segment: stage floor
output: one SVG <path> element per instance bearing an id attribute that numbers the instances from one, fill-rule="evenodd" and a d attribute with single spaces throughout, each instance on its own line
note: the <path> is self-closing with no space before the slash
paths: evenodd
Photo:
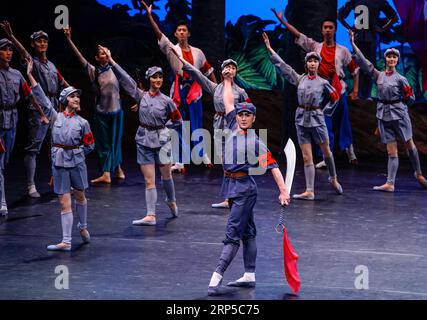
<path id="1" fill-rule="evenodd" d="M 70 253 L 47 252 L 46 245 L 59 242 L 61 231 L 58 202 L 47 186 L 49 172 L 46 164 L 41 164 L 42 169 L 39 175 L 42 198 L 34 202 L 22 195 L 25 189 L 22 162 L 16 160 L 7 170 L 6 189 L 9 206 L 9 217 L 0 221 L 0 299 L 235 299 L 427 299 L 427 191 L 420 188 L 410 172 L 406 159 L 402 159 L 398 175 L 396 192 L 392 194 L 370 191 L 373 185 L 382 184 L 385 180 L 386 163 L 365 163 L 356 168 L 338 161 L 338 173 L 345 192 L 342 196 L 335 195 L 327 182 L 327 170 L 316 170 L 316 201 L 310 202 L 293 200 L 286 212 L 286 224 L 291 241 L 299 256 L 298 267 L 302 285 L 298 296 L 293 296 L 284 279 L 281 238 L 274 230 L 281 212 L 277 200 L 278 193 L 271 174 L 256 178 L 259 192 L 255 212 L 258 236 L 257 285 L 255 289 L 223 288 L 221 297 L 207 297 L 207 287 L 221 252 L 228 210 L 211 208 L 211 203 L 223 200 L 218 196 L 222 179 L 220 165 L 211 170 L 193 167 L 184 175 L 174 175 L 180 215 L 177 219 L 170 219 L 169 208 L 163 203 L 164 191 L 158 183 L 157 227 L 133 227 L 130 222 L 145 214 L 144 181 L 133 158 L 125 160 L 126 181 L 108 186 L 93 186 L 87 191 L 89 228 L 92 238 L 91 244 L 82 245 L 74 217 L 73 248 Z M 242 249 L 224 276 L 224 284 L 240 277 L 243 272 Z M 56 289 L 56 266 L 67 266 L 69 273 L 69 290 Z M 304 174 L 298 161 L 292 193 L 304 191 Z M 357 289 L 355 283 L 360 274 L 354 271 L 361 266 L 366 266 L 364 282 L 368 289 Z M 89 163 L 89 179 L 96 176 L 96 164 L 92 157 Z"/>

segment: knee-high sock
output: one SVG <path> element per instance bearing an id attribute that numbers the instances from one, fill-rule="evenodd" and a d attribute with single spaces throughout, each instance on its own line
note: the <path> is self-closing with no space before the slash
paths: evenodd
<path id="1" fill-rule="evenodd" d="M 67 212 L 65 213 L 61 213 L 61 221 L 63 234 L 63 238 L 62 242 L 69 244 L 71 244 L 71 238 L 73 222 L 73 213 L 71 212 Z"/>
<path id="2" fill-rule="evenodd" d="M 330 157 L 324 157 L 324 160 L 327 166 L 330 178 L 331 177 L 336 177 L 336 171 L 334 159 L 332 153 Z"/>
<path id="3" fill-rule="evenodd" d="M 36 154 L 34 153 L 29 153 L 25 155 L 24 159 L 24 163 L 26 171 L 27 179 L 27 185 L 30 186 L 35 184 L 34 180 L 35 176 L 36 166 Z"/>
<path id="4" fill-rule="evenodd" d="M 0 168 L 0 198 L 1 206 L 6 206 L 5 189 L 5 181 L 3 169 Z"/>
<path id="5" fill-rule="evenodd" d="M 422 174 L 419 157 L 416 147 L 415 149 L 407 150 L 408 154 L 412 167 L 414 171 L 417 175 L 421 175 Z"/>
<path id="6" fill-rule="evenodd" d="M 255 272 L 256 263 L 257 249 L 256 238 L 250 238 L 252 239 L 247 239 L 243 241 L 243 255 L 245 272 L 251 272 L 251 273 Z"/>
<path id="7" fill-rule="evenodd" d="M 174 182 L 172 178 L 168 180 L 162 180 L 164 189 L 166 193 L 168 202 L 175 202 L 176 200 L 175 193 Z"/>
<path id="8" fill-rule="evenodd" d="M 389 156 L 388 161 L 388 170 L 387 183 L 392 184 L 394 185 L 397 172 L 399 164 L 399 160 L 398 156 Z"/>
<path id="9" fill-rule="evenodd" d="M 78 221 L 77 227 L 81 230 L 87 228 L 87 201 L 84 201 L 86 202 L 82 204 L 77 202 L 75 204 L 75 210 L 78 216 L 78 217 L 79 223 Z"/>
<path id="10" fill-rule="evenodd" d="M 157 189 L 155 188 L 151 188 L 153 189 L 146 189 L 145 192 L 146 197 L 147 213 L 149 215 L 155 215 L 156 213 L 157 194 Z"/>
<path id="11" fill-rule="evenodd" d="M 304 170 L 306 183 L 306 191 L 308 191 L 313 192 L 314 190 L 315 172 L 315 169 L 314 164 L 309 164 L 311 165 L 304 166 Z"/>
<path id="12" fill-rule="evenodd" d="M 239 244 L 228 243 L 224 245 L 218 264 L 216 270 L 216 272 L 220 274 L 221 275 L 223 275 L 226 270 L 231 262 L 234 258 L 237 253 L 239 248 Z"/>

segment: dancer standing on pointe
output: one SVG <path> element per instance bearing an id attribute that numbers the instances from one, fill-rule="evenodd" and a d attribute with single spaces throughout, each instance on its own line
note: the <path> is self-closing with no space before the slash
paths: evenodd
<path id="1" fill-rule="evenodd" d="M 173 217 L 178 217 L 178 208 L 176 203 L 174 182 L 171 174 L 172 156 L 172 145 L 170 133 L 168 127 L 177 127 L 182 124 L 182 120 L 181 115 L 171 98 L 160 92 L 163 82 L 163 72 L 161 68 L 154 66 L 148 69 L 145 76 L 150 83 L 150 87 L 149 91 L 144 91 L 138 88 L 137 83 L 113 60 L 110 50 L 100 46 L 100 49 L 105 52 L 115 74 L 123 89 L 136 101 L 139 106 L 139 118 L 140 124 L 135 138 L 137 146 L 137 161 L 144 177 L 146 189 L 145 194 L 147 208 L 147 212 L 144 218 L 133 221 L 133 225 L 145 225 L 152 226 L 156 225 L 156 213 L 157 191 L 155 181 L 155 165 L 157 164 L 161 173 L 162 181 L 167 197 L 166 202 L 170 209 Z"/>
<path id="2" fill-rule="evenodd" d="M 90 237 L 87 226 L 87 200 L 85 196 L 85 191 L 88 187 L 87 174 L 87 169 L 85 161 L 85 156 L 94 149 L 94 139 L 88 121 L 76 114 L 80 109 L 80 100 L 81 90 L 75 88 L 70 86 L 61 91 L 59 99 L 60 109 L 66 111 L 58 113 L 54 108 L 52 104 L 40 86 L 32 75 L 33 67 L 31 59 L 27 59 L 27 74 L 30 81 L 35 99 L 42 107 L 52 120 L 52 168 L 54 191 L 58 195 L 61 208 L 61 221 L 63 236 L 62 241 L 55 245 L 49 245 L 46 250 L 53 251 L 70 251 L 71 247 L 73 218 L 71 188 L 73 188 L 73 194 L 75 198 L 74 212 L 76 212 L 79 220 L 77 227 L 79 228 L 81 237 L 84 243 L 89 243 Z"/>
<path id="3" fill-rule="evenodd" d="M 242 277 L 235 281 L 228 283 L 228 286 L 241 287 L 254 287 L 256 282 L 255 274 L 257 250 L 256 239 L 256 228 L 253 211 L 257 197 L 257 186 L 251 174 L 263 174 L 267 169 L 271 169 L 272 174 L 280 192 L 279 201 L 281 205 L 288 205 L 290 199 L 282 174 L 275 160 L 265 145 L 251 129 L 256 117 L 256 107 L 251 103 L 244 102 L 235 104 L 235 98 L 232 86 L 233 82 L 233 76 L 227 68 L 223 72 L 224 80 L 223 101 L 225 109 L 226 128 L 231 132 L 227 135 L 224 147 L 224 177 L 222 189 L 222 195 L 229 199 L 231 209 L 226 228 L 226 236 L 223 249 L 217 267 L 211 278 L 208 289 L 208 295 L 218 295 L 224 273 L 238 252 L 241 240 L 243 244 L 243 256 L 245 273 Z M 258 168 L 262 170 L 257 172 Z M 242 150 L 241 146 L 245 146 Z"/>
<path id="4" fill-rule="evenodd" d="M 213 96 L 213 101 L 216 113 L 215 114 L 213 123 L 214 133 L 214 145 L 216 154 L 221 155 L 222 145 L 222 132 L 226 127 L 224 102 L 223 98 L 224 82 L 219 83 L 219 84 L 212 81 L 196 68 L 178 55 L 177 56 L 183 64 L 183 71 L 190 74 L 191 78 L 198 82 L 206 92 Z M 237 72 L 237 62 L 231 59 L 228 59 L 222 62 L 221 68 L 222 72 L 227 72 L 233 80 L 232 88 L 236 104 L 240 102 L 251 102 L 245 90 L 241 88 L 234 82 Z M 212 204 L 212 208 L 229 208 L 229 203 L 227 198 L 221 203 Z"/>
<path id="5" fill-rule="evenodd" d="M 195 130 L 203 127 L 202 87 L 187 73 L 182 71 L 183 66 L 181 62 L 172 51 L 173 48 L 181 58 L 187 61 L 200 71 L 212 81 L 216 82 L 215 76 L 213 70 L 201 49 L 189 45 L 189 39 L 191 35 L 188 23 L 184 21 L 178 23 L 176 27 L 175 36 L 178 40 L 178 44 L 174 45 L 161 31 L 151 14 L 152 6 L 148 6 L 144 1 L 140 1 L 147 11 L 147 15 L 158 40 L 161 51 L 165 54 L 170 65 L 175 75 L 175 80 L 172 86 L 170 95 L 177 106 L 178 106 L 184 120 L 190 120 L 190 131 L 192 134 Z M 194 141 L 194 147 L 201 143 L 202 145 L 199 156 L 203 158 L 203 163 L 209 168 L 213 167 L 204 147 L 205 141 Z M 182 147 L 182 152 L 191 155 L 190 148 L 179 130 Z M 175 163 L 171 170 L 176 171 L 185 172 L 183 160 L 177 161 L 175 158 Z"/>
<path id="6" fill-rule="evenodd" d="M 384 54 L 386 67 L 385 71 L 380 71 L 376 69 L 370 61 L 366 59 L 354 41 L 354 33 L 349 29 L 350 40 L 359 63 L 364 71 L 368 73 L 376 83 L 378 88 L 378 99 L 376 115 L 382 143 L 386 144 L 388 155 L 388 174 L 386 183 L 380 186 L 374 186 L 373 189 L 379 191 L 393 192 L 395 189 L 395 179 L 399 164 L 397 143 L 395 139 L 399 138 L 404 142 L 414 173 L 415 178 L 424 189 L 427 189 L 427 182 L 422 174 L 418 152 L 416 147 L 412 138 L 412 126 L 408 111 L 408 105 L 414 101 L 415 97 L 411 87 L 407 79 L 396 71 L 396 67 L 400 58 L 400 54 L 398 50 L 394 48 L 387 49 Z"/>
<path id="7" fill-rule="evenodd" d="M 42 31 L 38 31 L 31 34 L 31 45 L 34 49 L 33 64 L 33 73 L 35 78 L 48 98 L 51 102 L 54 109 L 58 111 L 58 104 L 59 106 L 58 96 L 61 90 L 69 85 L 64 79 L 56 66 L 47 58 L 47 54 L 49 43 L 49 39 L 48 34 Z M 39 198 L 40 196 L 35 185 L 36 161 L 37 156 L 40 152 L 43 142 L 47 136 L 51 136 L 48 133 L 50 127 L 46 121 L 41 121 L 40 112 L 36 107 L 30 104 L 28 112 L 28 144 L 25 149 L 26 153 L 24 158 L 24 162 L 27 178 L 28 195 L 33 198 Z M 10 23 L 4 20 L 0 25 L 7 35 L 19 52 L 22 59 L 27 60 L 30 56 L 28 52 L 14 35 Z"/>
<path id="8" fill-rule="evenodd" d="M 120 95 L 120 85 L 109 63 L 105 53 L 98 48 L 95 58 L 97 65 L 96 67 L 90 64 L 82 55 L 72 40 L 71 35 L 71 28 L 64 28 L 64 34 L 70 47 L 77 57 L 90 79 L 96 95 L 96 107 L 94 119 L 94 124 L 95 150 L 98 156 L 99 161 L 99 165 L 103 173 L 102 176 L 90 181 L 94 184 L 111 184 L 111 173 L 115 174 L 118 179 L 124 179 L 125 175 L 121 167 L 122 159 L 121 141 L 123 132 L 124 114 L 121 104 Z"/>
<path id="9" fill-rule="evenodd" d="M 329 182 L 337 194 L 342 194 L 343 190 L 337 179 L 335 164 L 333 155 L 329 147 L 329 142 L 328 133 L 323 112 L 326 109 L 331 109 L 338 102 L 339 94 L 328 82 L 317 74 L 321 58 L 319 54 L 315 52 L 309 52 L 305 57 L 305 65 L 306 73 L 302 75 L 296 73 L 294 69 L 285 63 L 282 59 L 272 48 L 267 34 L 263 32 L 263 38 L 266 46 L 272 55 L 271 58 L 272 63 L 278 68 L 283 76 L 292 84 L 297 86 L 298 90 L 298 101 L 299 105 L 296 111 L 295 122 L 299 144 L 303 155 L 306 186 L 305 193 L 294 195 L 292 198 L 306 200 L 315 200 L 314 190 L 315 172 L 312 151 L 312 144 L 313 142 L 319 145 L 324 155 L 325 162 L 329 172 Z M 325 99 L 329 100 L 328 104 L 322 110 L 320 106 Z"/>

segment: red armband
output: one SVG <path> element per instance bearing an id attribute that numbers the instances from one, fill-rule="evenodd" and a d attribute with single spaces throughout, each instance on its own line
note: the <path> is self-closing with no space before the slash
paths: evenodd
<path id="1" fill-rule="evenodd" d="M 31 94 L 32 90 L 31 88 L 26 81 L 25 81 L 22 86 L 22 91 L 24 96 L 27 97 Z"/>
<path id="2" fill-rule="evenodd" d="M 92 132 L 89 132 L 84 135 L 82 140 L 83 144 L 87 146 L 93 144 L 94 142 L 94 138 Z"/>
<path id="3" fill-rule="evenodd" d="M 268 167 L 268 166 L 276 163 L 276 160 L 272 157 L 271 152 L 268 152 L 260 156 L 259 157 L 259 162 L 260 166 L 264 168 Z"/>
<path id="4" fill-rule="evenodd" d="M 179 110 L 175 110 L 175 111 L 169 113 L 168 115 L 169 119 L 170 119 L 174 122 L 178 121 L 182 118 L 181 114 Z"/>
<path id="5" fill-rule="evenodd" d="M 411 86 L 409 85 L 403 88 L 404 96 L 405 99 L 409 98 L 413 95 L 413 91 Z"/>

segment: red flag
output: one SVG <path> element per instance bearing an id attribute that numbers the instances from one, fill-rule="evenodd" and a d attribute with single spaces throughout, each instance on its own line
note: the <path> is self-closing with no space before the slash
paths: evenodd
<path id="1" fill-rule="evenodd" d="M 285 275 L 288 283 L 295 295 L 299 291 L 300 285 L 300 279 L 298 274 L 297 265 L 298 255 L 294 250 L 289 239 L 285 228 L 283 228 L 283 243 L 284 263 Z"/>

